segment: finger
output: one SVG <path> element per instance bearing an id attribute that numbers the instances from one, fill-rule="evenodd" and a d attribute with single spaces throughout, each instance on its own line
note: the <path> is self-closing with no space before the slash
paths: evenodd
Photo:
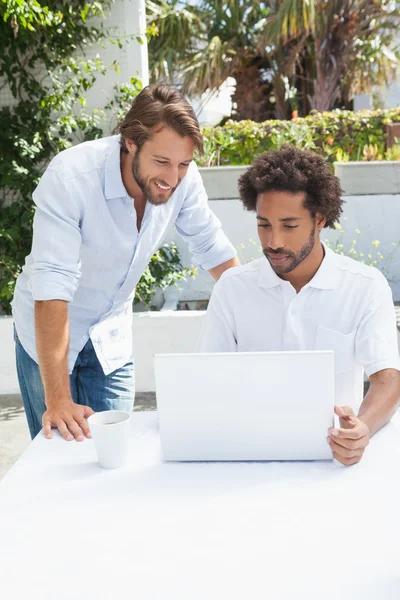
<path id="1" fill-rule="evenodd" d="M 76 441 L 80 442 L 84 440 L 84 435 L 82 431 L 82 430 L 78 424 L 75 419 L 71 419 L 67 421 L 67 425 L 69 430 L 74 437 Z"/>
<path id="2" fill-rule="evenodd" d="M 60 433 L 66 441 L 70 441 L 74 439 L 73 436 L 68 429 L 66 423 L 60 419 L 61 420 L 57 421 L 56 425 Z"/>
<path id="3" fill-rule="evenodd" d="M 335 437 L 337 438 L 328 437 L 328 441 L 332 440 L 332 442 L 336 444 L 340 447 L 346 448 L 350 450 L 355 450 L 364 449 L 369 444 L 369 440 L 368 436 L 364 436 L 356 440 L 345 438 L 341 438 Z"/>
<path id="4" fill-rule="evenodd" d="M 88 406 L 84 406 L 84 417 L 87 418 L 93 414 L 96 412 L 92 409 L 92 408 Z"/>
<path id="5" fill-rule="evenodd" d="M 350 458 L 346 458 L 334 452 L 333 457 L 341 463 L 346 466 L 350 466 L 355 464 L 357 463 L 361 460 L 362 456 L 358 457 Z"/>
<path id="6" fill-rule="evenodd" d="M 89 426 L 85 418 L 79 417 L 80 418 L 75 417 L 75 419 L 77 423 L 87 438 L 91 438 L 91 434 L 90 431 Z"/>
<path id="7" fill-rule="evenodd" d="M 353 458 L 362 456 L 365 448 L 364 447 L 360 448 L 347 448 L 338 444 L 330 438 L 328 438 L 328 442 L 333 452 L 346 458 Z"/>
<path id="8" fill-rule="evenodd" d="M 351 439 L 359 439 L 365 436 L 364 428 L 359 427 L 358 425 L 353 428 L 334 428 L 328 430 L 329 435 L 336 440 L 336 438 Z"/>
<path id="9" fill-rule="evenodd" d="M 48 439 L 52 439 L 51 426 L 51 420 L 46 418 L 43 418 L 42 421 L 43 428 L 43 432 L 46 438 Z"/>

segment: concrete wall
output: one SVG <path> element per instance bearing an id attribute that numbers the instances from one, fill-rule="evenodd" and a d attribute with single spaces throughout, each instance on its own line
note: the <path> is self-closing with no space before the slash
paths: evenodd
<path id="1" fill-rule="evenodd" d="M 135 362 L 136 388 L 138 392 L 154 391 L 153 356 L 157 353 L 180 353 L 193 352 L 199 336 L 205 315 L 204 311 L 166 311 L 158 312 L 135 313 L 133 319 L 133 331 L 132 331 Z M 13 321 L 11 317 L 0 317 L 0 395 L 20 393 L 16 374 L 13 335 Z"/>
<path id="2" fill-rule="evenodd" d="M 87 51 L 87 58 L 93 58 L 97 53 L 105 64 L 112 64 L 114 60 L 119 63 L 120 74 L 110 69 L 105 77 L 99 75 L 93 88 L 86 93 L 88 111 L 98 108 L 102 108 L 113 98 L 113 88 L 116 83 L 127 83 L 133 76 L 140 79 L 145 86 L 149 81 L 147 41 L 145 35 L 146 27 L 145 0 L 117 0 L 111 5 L 111 10 L 106 19 L 102 21 L 105 28 L 111 29 L 111 37 L 115 39 L 127 40 L 131 36 L 141 36 L 143 43 L 141 44 L 135 39 L 123 44 L 121 49 L 115 44 L 108 43 L 94 46 Z M 117 123 L 107 120 L 102 126 L 105 134 L 110 134 Z"/>
<path id="3" fill-rule="evenodd" d="M 150 391 L 154 389 L 152 366 L 152 358 L 155 353 L 172 352 L 189 352 L 194 350 L 196 342 L 199 336 L 205 313 L 193 311 L 163 311 L 135 313 L 133 321 L 133 339 L 136 364 L 137 391 Z M 342 221 L 345 232 L 343 236 L 337 231 L 325 230 L 322 238 L 332 242 L 342 237 L 345 248 L 350 247 L 353 239 L 357 239 L 357 249 L 366 255 L 371 251 L 373 241 L 377 240 L 381 242 L 379 249 L 383 254 L 390 253 L 393 243 L 400 239 L 400 194 L 345 196 L 344 217 Z M 243 210 L 241 203 L 237 198 L 219 199 L 210 200 L 211 208 L 221 221 L 228 236 L 236 247 L 244 245 L 238 252 L 242 263 L 260 257 L 260 253 L 254 214 Z M 12 319 L 8 317 L 0 317 L 0 394 L 18 393 L 12 335 Z M 205 272 L 200 272 L 197 278 L 182 284 L 181 291 L 173 288 L 167 293 L 166 297 L 180 294 L 181 299 L 189 300 L 208 298 L 213 288 L 213 279 Z M 205 174 L 204 180 L 211 196 L 222 196 L 224 188 L 230 194 L 234 195 L 236 188 L 236 180 L 242 170 L 235 168 L 225 170 L 230 182 L 225 186 L 216 183 L 218 169 Z M 392 279 L 391 285 L 395 301 L 400 299 L 400 250 L 386 266 Z M 167 238 L 176 241 L 180 249 L 183 263 L 190 264 L 191 259 L 186 245 L 172 228 Z M 361 232 L 358 237 L 354 230 L 358 228 Z"/>
<path id="4" fill-rule="evenodd" d="M 374 258 L 379 251 L 384 255 L 392 255 L 389 260 L 377 266 L 382 270 L 389 280 L 395 301 L 400 301 L 400 248 L 393 253 L 393 247 L 400 239 L 400 163 L 395 167 L 387 164 L 387 177 L 384 163 L 362 163 L 361 168 L 358 164 L 354 170 L 358 179 L 353 185 L 364 193 L 344 196 L 345 204 L 341 223 L 344 230 L 343 234 L 335 230 L 324 230 L 321 238 L 333 244 L 337 241 L 344 244 L 344 249 L 350 249 L 353 239 L 357 240 L 356 250 L 367 256 L 371 251 Z M 244 168 L 240 167 L 229 167 L 225 172 L 220 168 L 202 170 L 203 180 L 209 196 L 210 207 L 220 220 L 225 231 L 234 246 L 239 249 L 239 257 L 242 263 L 247 262 L 261 256 L 254 213 L 245 211 L 237 197 L 237 180 Z M 212 290 L 214 280 L 205 272 L 199 272 L 197 277 L 182 284 L 181 298 L 185 300 L 208 298 Z M 167 239 L 175 241 L 179 247 L 183 265 L 191 265 L 191 258 L 187 246 L 173 228 L 168 234 Z M 384 185 L 395 193 L 385 194 L 377 193 L 378 188 Z M 350 176 L 349 169 L 345 167 L 343 171 L 347 186 Z M 380 243 L 379 248 L 374 248 L 373 243 L 377 239 Z M 361 233 L 357 234 L 357 228 Z"/>
<path id="5" fill-rule="evenodd" d="M 378 250 L 385 255 L 393 251 L 392 243 L 397 243 L 400 239 L 400 193 L 399 195 L 353 196 L 346 196 L 342 222 L 345 233 L 341 234 L 332 230 L 324 230 L 321 238 L 332 243 L 336 240 L 343 241 L 346 250 L 350 248 L 353 239 L 357 239 L 357 250 L 366 256 L 372 251 L 374 256 Z M 261 257 L 254 214 L 243 210 L 241 203 L 237 198 L 227 200 L 210 200 L 210 207 L 220 220 L 227 235 L 236 248 L 244 244 L 244 248 L 239 250 L 239 256 L 242 263 Z M 188 300 L 208 297 L 213 287 L 213 281 L 207 272 L 199 272 L 197 277 L 182 284 L 182 299 Z M 400 248 L 394 254 L 392 259 L 379 266 L 389 279 L 395 301 L 400 301 Z M 176 241 L 180 251 L 183 264 L 188 266 L 191 262 L 191 258 L 186 245 L 175 231 L 171 230 L 167 239 Z M 380 241 L 379 249 L 375 249 L 372 244 L 376 240 Z M 355 232 L 356 228 L 360 230 L 359 236 Z"/>

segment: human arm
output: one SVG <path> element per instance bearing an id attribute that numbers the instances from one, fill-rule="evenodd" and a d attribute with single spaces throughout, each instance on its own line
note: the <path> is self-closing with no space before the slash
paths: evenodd
<path id="1" fill-rule="evenodd" d="M 222 229 L 220 222 L 210 208 L 206 192 L 196 165 L 192 164 L 187 175 L 189 179 L 184 200 L 175 222 L 176 230 L 188 244 L 195 265 L 208 272 L 217 280 L 226 269 L 239 265 L 235 249 L 229 241 Z"/>
<path id="2" fill-rule="evenodd" d="M 366 309 L 357 331 L 356 340 L 356 355 L 358 360 L 363 366 L 370 379 L 370 387 L 356 416 L 350 407 L 343 406 L 334 408 L 340 419 L 341 427 L 330 430 L 328 439 L 335 457 L 343 463 L 349 465 L 358 462 L 362 457 L 371 437 L 391 419 L 398 407 L 400 392 L 400 363 L 398 351 L 398 338 L 395 314 L 391 292 L 387 283 L 382 276 L 372 290 Z"/>
<path id="3" fill-rule="evenodd" d="M 85 417 L 94 412 L 88 407 L 76 405 L 71 398 L 68 368 L 69 331 L 68 312 L 68 304 L 72 299 L 79 283 L 80 272 L 79 265 L 79 253 L 81 241 L 80 224 L 80 209 L 72 186 L 54 169 L 48 168 L 33 195 L 36 206 L 32 251 L 33 265 L 29 285 L 35 304 L 35 324 L 36 344 L 40 371 L 45 393 L 46 412 L 43 417 L 44 434 L 51 439 L 51 426 L 57 427 L 65 439 L 83 439 L 83 433 L 88 436 L 89 432 Z"/>

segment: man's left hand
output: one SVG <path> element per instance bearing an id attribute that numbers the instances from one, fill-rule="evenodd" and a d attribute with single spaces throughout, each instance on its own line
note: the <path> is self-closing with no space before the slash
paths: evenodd
<path id="1" fill-rule="evenodd" d="M 332 428 L 328 430 L 329 435 L 328 442 L 332 450 L 333 457 L 344 465 L 349 466 L 354 464 L 360 461 L 369 442 L 370 433 L 367 425 L 356 416 L 351 408 L 346 406 L 335 406 L 335 414 L 340 418 L 340 428 Z"/>

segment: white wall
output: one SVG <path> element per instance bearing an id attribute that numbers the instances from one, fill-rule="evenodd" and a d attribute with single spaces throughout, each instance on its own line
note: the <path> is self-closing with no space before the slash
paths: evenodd
<path id="1" fill-rule="evenodd" d="M 204 311 L 166 311 L 160 312 L 133 313 L 133 342 L 135 361 L 136 390 L 140 392 L 154 391 L 153 356 L 157 353 L 180 353 L 193 352 L 200 334 L 205 315 Z M 13 337 L 13 321 L 11 317 L 0 317 L 0 395 L 7 394 L 19 394 L 19 389 L 15 365 L 15 355 Z"/>
<path id="2" fill-rule="evenodd" d="M 124 44 L 121 50 L 118 45 L 109 43 L 94 46 L 87 51 L 87 58 L 93 58 L 97 53 L 105 64 L 112 64 L 115 59 L 119 64 L 120 70 L 119 74 L 112 70 L 108 71 L 105 77 L 99 75 L 93 88 L 86 93 L 88 110 L 90 111 L 96 108 L 103 108 L 113 96 L 113 88 L 116 83 L 127 83 L 132 76 L 139 78 L 145 86 L 149 81 L 147 41 L 145 35 L 146 27 L 145 0 L 117 0 L 111 6 L 111 11 L 107 16 L 106 20 L 102 20 L 105 28 L 111 28 L 113 38 L 128 39 L 130 35 L 136 36 L 141 35 L 142 45 L 135 39 Z M 107 121 L 103 126 L 105 134 L 110 133 L 115 126 L 114 122 Z"/>
<path id="3" fill-rule="evenodd" d="M 13 337 L 13 321 L 12 317 L 0 316 L 0 395 L 7 394 L 15 394 L 19 393 L 19 388 L 17 378 L 15 363 L 15 353 Z"/>
<path id="4" fill-rule="evenodd" d="M 363 196 L 346 196 L 342 224 L 345 231 L 343 235 L 343 242 L 346 248 L 350 248 L 353 239 L 357 239 L 357 249 L 367 255 L 373 249 L 372 242 L 376 240 L 380 241 L 379 251 L 383 254 L 391 253 L 392 245 L 400 240 L 400 195 L 367 195 Z M 241 262 L 247 262 L 252 259 L 262 256 L 259 250 L 255 215 L 243 209 L 241 202 L 236 198 L 226 200 L 210 200 L 210 207 L 220 220 L 224 229 L 230 240 L 236 248 L 241 244 L 246 245 L 239 255 Z M 182 299 L 188 300 L 209 297 L 213 286 L 213 279 L 205 272 L 201 272 L 194 280 L 189 280 L 183 285 Z M 393 277 L 396 281 L 390 282 L 395 301 L 400 300 L 400 247 L 392 261 L 388 263 L 389 277 Z M 175 230 L 171 230 L 167 239 L 177 242 L 184 265 L 188 265 L 192 262 L 187 246 L 178 235 Z M 333 241 L 341 236 L 336 231 L 324 229 L 321 238 Z M 359 236 L 354 232 L 357 228 L 362 232 Z"/>
<path id="5" fill-rule="evenodd" d="M 157 353 L 181 353 L 194 352 L 205 318 L 205 311 L 164 311 L 134 314 L 133 323 L 133 344 L 135 361 L 136 383 L 136 391 L 154 391 L 153 356 Z"/>
<path id="6" fill-rule="evenodd" d="M 189 101 L 192 105 L 196 113 L 198 119 L 201 125 L 207 125 L 212 126 L 216 125 L 225 117 L 229 117 L 232 112 L 232 100 L 231 98 L 235 90 L 236 82 L 234 78 L 228 77 L 226 81 L 222 84 L 218 90 L 212 94 L 208 91 L 204 93 L 201 97 L 190 98 Z"/>

